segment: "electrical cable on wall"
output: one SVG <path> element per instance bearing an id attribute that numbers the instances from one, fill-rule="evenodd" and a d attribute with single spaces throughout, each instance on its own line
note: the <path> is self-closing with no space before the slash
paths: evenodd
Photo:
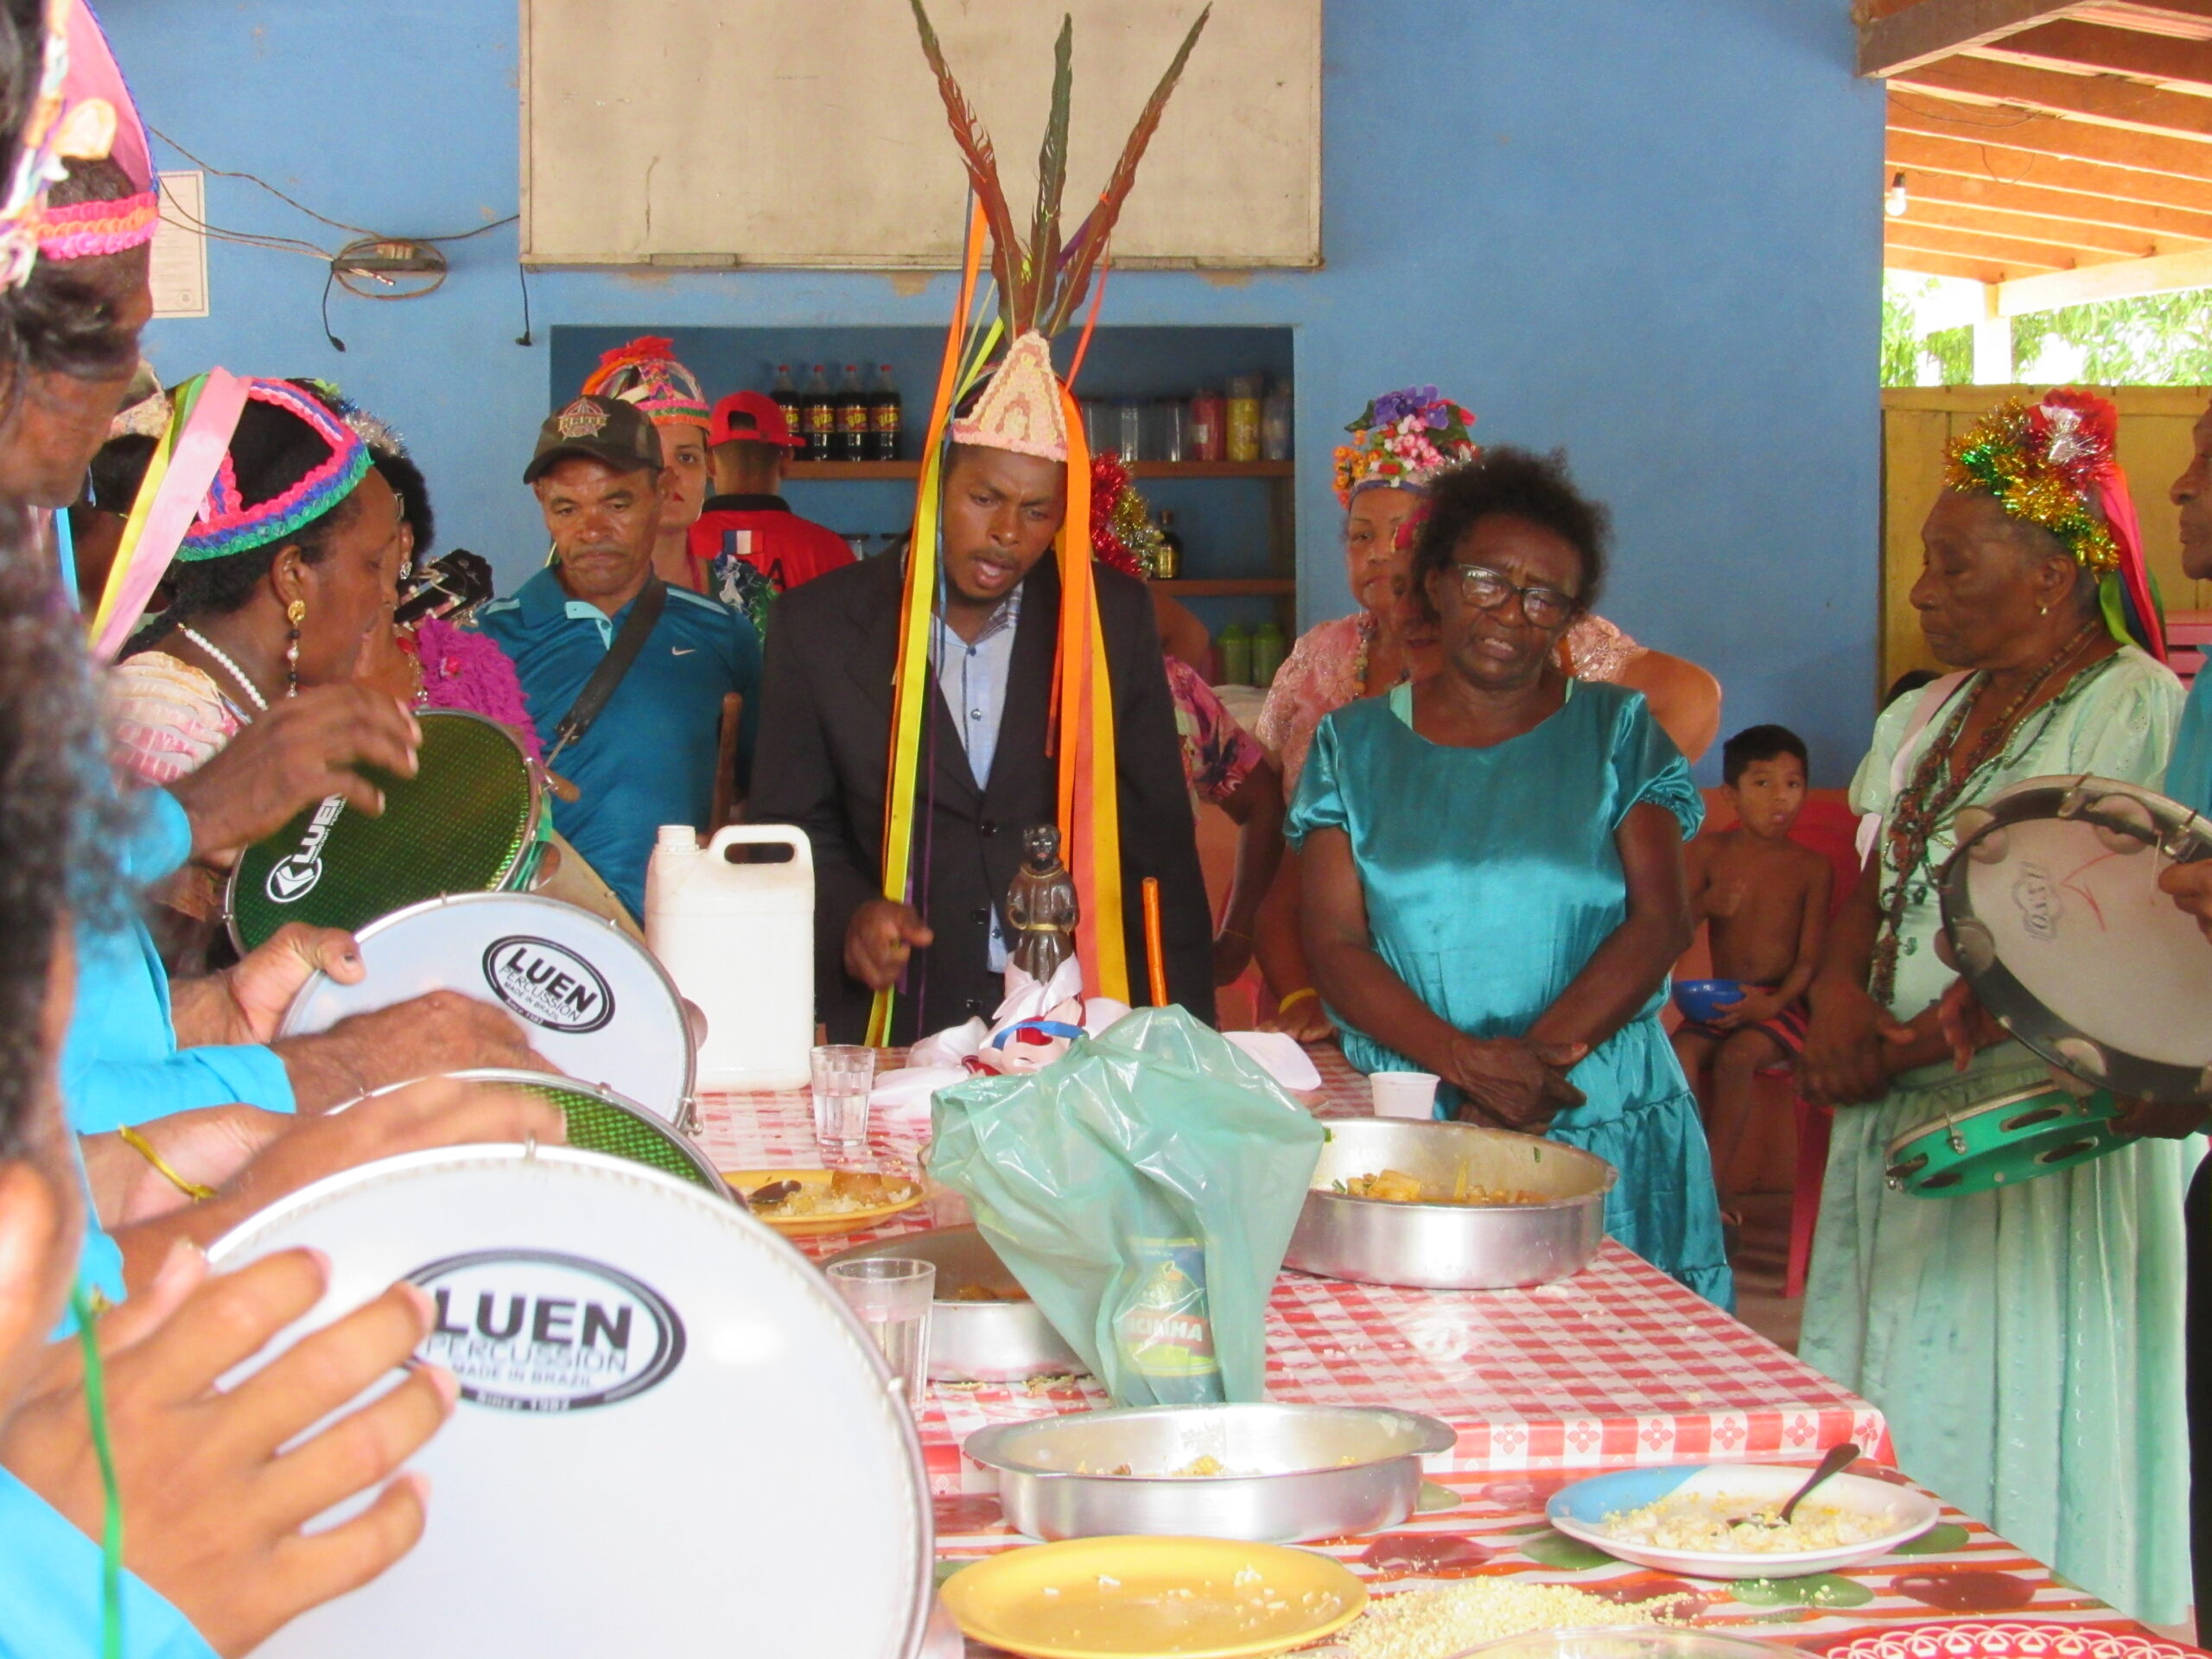
<path id="1" fill-rule="evenodd" d="M 327 226 L 355 233 L 355 238 L 333 253 L 304 238 L 233 230 L 188 213 L 165 194 L 164 204 L 177 222 L 213 240 L 314 258 L 327 269 L 320 305 L 322 330 L 333 349 L 343 353 L 347 347 L 331 328 L 327 305 L 334 283 L 358 297 L 382 301 L 423 297 L 442 286 L 450 267 L 441 244 L 469 240 L 519 220 L 518 213 L 466 231 L 424 236 L 395 236 L 338 220 L 311 207 L 253 173 L 213 166 L 158 129 L 148 130 L 190 162 L 208 174 L 251 182 L 295 210 Z M 524 327 L 515 343 L 526 347 L 532 343 L 527 283 L 518 260 L 517 268 L 522 284 Z"/>

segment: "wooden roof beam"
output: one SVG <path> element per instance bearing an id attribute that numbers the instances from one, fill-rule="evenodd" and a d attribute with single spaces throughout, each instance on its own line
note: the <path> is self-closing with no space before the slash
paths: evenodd
<path id="1" fill-rule="evenodd" d="M 2041 270 L 2065 270 L 2098 261 L 2100 257 L 2068 247 L 2041 242 L 1955 230 L 1903 219 L 1886 221 L 1884 241 L 1888 248 L 1911 248 Z"/>
<path id="2" fill-rule="evenodd" d="M 2181 251 L 2211 242 L 2208 238 L 2173 238 L 2163 245 L 2158 239 L 2140 231 L 2006 212 L 1976 205 L 1955 203 L 1923 195 L 1910 199 L 1907 214 L 1888 221 L 1893 225 L 1918 224 L 2048 244 L 2085 253 L 2136 259 L 2163 252 Z"/>
<path id="3" fill-rule="evenodd" d="M 2030 270 L 1959 256 L 1936 253 L 1913 248 L 1890 246 L 1885 250 L 1885 268 L 1926 275 L 1959 277 L 1995 286 L 2018 276 L 2037 274 Z"/>
<path id="4" fill-rule="evenodd" d="M 1920 133 L 2169 175 L 2199 182 L 2212 175 L 2212 144 L 2064 118 L 2046 112 L 1993 108 L 1987 105 L 1950 100 L 1902 87 L 1891 95 L 1887 125 L 1893 130 Z"/>
<path id="5" fill-rule="evenodd" d="M 1910 69 L 1891 77 L 1891 86 L 1986 104 L 2015 106 L 2143 133 L 2201 141 L 2212 140 L 2212 99 L 2162 89 L 2114 76 L 2075 74 L 1974 57 L 1957 57 Z M 2212 167 L 2212 149 L 2208 149 L 2204 164 Z"/>
<path id="6" fill-rule="evenodd" d="M 2164 86 L 2191 86 L 2212 88 L 2212 42 L 2148 34 L 2127 29 L 2103 27 L 2077 20 L 2061 20 L 2013 34 L 1977 49 L 1976 55 L 2035 66 L 2056 63 L 2105 73 L 2120 74 Z"/>
<path id="7" fill-rule="evenodd" d="M 2212 248 L 2141 259 L 2083 265 L 2069 270 L 2008 279 L 1996 291 L 1999 315 L 2012 316 L 2100 301 L 2212 287 Z"/>
<path id="8" fill-rule="evenodd" d="M 1910 191 L 1917 192 L 1925 181 L 1941 178 L 1967 180 L 2004 190 L 2032 189 L 2038 194 L 2063 194 L 2077 200 L 2087 198 L 2116 212 L 2130 207 L 2212 215 L 2212 178 L 2190 179 L 1982 143 L 1893 130 L 1887 134 L 1885 175 L 1906 170 Z M 2099 222 L 2134 223 L 2127 219 Z M 2164 228 L 2154 222 L 2145 228 Z"/>
<path id="9" fill-rule="evenodd" d="M 1914 3 L 1866 21 L 1859 29 L 1858 70 L 1861 76 L 1885 78 L 2069 13 L 2080 0 L 1918 0 Z"/>
<path id="10" fill-rule="evenodd" d="M 1987 179 L 1891 166 L 1884 174 L 1885 181 L 1898 170 L 1906 172 L 1909 208 L 1928 201 L 2128 232 L 2181 243 L 2212 242 L 2212 212 L 2196 212 L 2123 200 L 2101 195 L 1995 182 Z"/>

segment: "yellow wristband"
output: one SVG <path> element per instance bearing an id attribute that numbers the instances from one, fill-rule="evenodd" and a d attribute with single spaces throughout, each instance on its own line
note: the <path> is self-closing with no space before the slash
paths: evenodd
<path id="1" fill-rule="evenodd" d="M 124 1125 L 118 1130 L 123 1141 L 142 1155 L 152 1167 L 178 1190 L 196 1204 L 216 1198 L 215 1189 L 187 1179 L 173 1168 L 137 1129 Z"/>
<path id="2" fill-rule="evenodd" d="M 1301 1000 L 1311 997 L 1318 999 L 1318 990 L 1309 986 L 1296 989 L 1279 998 L 1277 1007 L 1278 1014 Z"/>

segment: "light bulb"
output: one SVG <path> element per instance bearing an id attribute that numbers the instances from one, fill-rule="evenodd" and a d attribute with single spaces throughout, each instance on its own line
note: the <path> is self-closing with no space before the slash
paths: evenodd
<path id="1" fill-rule="evenodd" d="M 1901 171 L 1895 174 L 1884 195 L 1884 209 L 1886 215 L 1891 218 L 1901 218 L 1906 214 L 1910 204 L 1904 173 Z"/>

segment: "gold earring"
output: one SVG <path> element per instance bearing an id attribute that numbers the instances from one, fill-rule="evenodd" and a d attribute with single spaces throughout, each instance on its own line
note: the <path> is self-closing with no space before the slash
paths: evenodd
<path id="1" fill-rule="evenodd" d="M 2038 617 L 2049 615 L 2049 604 L 2038 604 Z"/>
<path id="2" fill-rule="evenodd" d="M 298 687 L 297 670 L 302 626 L 307 613 L 303 600 L 296 598 L 287 606 L 286 615 L 289 626 L 289 636 L 285 655 L 288 679 L 287 697 L 296 697 Z"/>

